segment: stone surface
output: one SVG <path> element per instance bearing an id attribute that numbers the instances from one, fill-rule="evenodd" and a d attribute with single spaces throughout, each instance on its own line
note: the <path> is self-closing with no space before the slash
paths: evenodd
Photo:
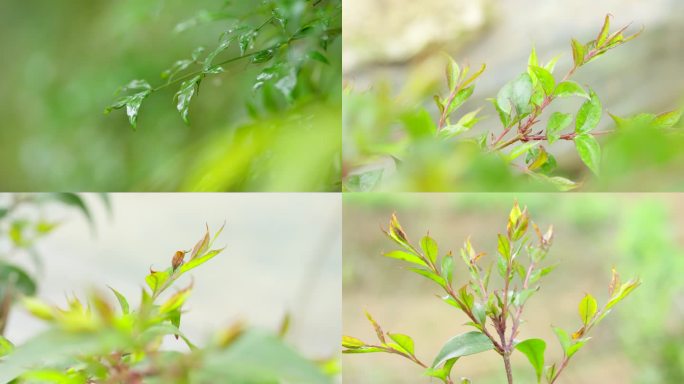
<path id="1" fill-rule="evenodd" d="M 345 71 L 352 71 L 367 64 L 382 62 L 402 62 L 437 46 L 456 43 L 466 35 L 483 27 L 486 19 L 486 5 L 490 0 L 424 0 L 420 1 L 404 0 L 344 0 L 343 5 L 343 25 L 344 53 L 343 64 Z"/>

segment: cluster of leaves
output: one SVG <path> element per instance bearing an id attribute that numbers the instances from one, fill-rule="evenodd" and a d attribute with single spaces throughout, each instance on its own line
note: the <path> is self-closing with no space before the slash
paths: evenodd
<path id="1" fill-rule="evenodd" d="M 403 334 L 385 333 L 371 315 L 367 315 L 376 332 L 380 344 L 369 344 L 355 337 L 344 336 L 342 342 L 344 353 L 362 353 L 383 352 L 399 355 L 422 367 L 426 375 L 440 379 L 444 383 L 454 383 L 450 371 L 461 357 L 493 350 L 502 357 L 508 383 L 514 382 L 510 358 L 516 350 L 525 355 L 534 369 L 538 383 L 545 379 L 547 383 L 555 383 L 572 358 L 590 339 L 590 331 L 603 320 L 613 307 L 639 286 L 641 280 L 633 279 L 623 283 L 614 269 L 608 291 L 610 297 L 601 308 L 592 294 L 586 294 L 579 303 L 578 312 L 581 323 L 578 329 L 571 333 L 558 327 L 553 328 L 563 352 L 562 361 L 546 365 L 545 357 L 546 341 L 535 338 L 519 341 L 518 337 L 526 302 L 540 289 L 540 280 L 554 269 L 555 265 L 543 266 L 553 241 L 553 230 L 551 226 L 544 234 L 530 219 L 526 208 L 521 210 L 516 202 L 509 215 L 506 232 L 498 235 L 497 258 L 486 266 L 481 265 L 485 254 L 476 251 L 468 239 L 460 253 L 469 279 L 461 283 L 455 282 L 455 273 L 462 271 L 451 252 L 440 257 L 437 242 L 428 235 L 424 236 L 417 247 L 409 240 L 395 215 L 391 218 L 386 235 L 402 249 L 386 253 L 386 257 L 401 260 L 411 265 L 408 269 L 436 283 L 444 292 L 442 300 L 462 312 L 468 319 L 467 325 L 473 327 L 474 331 L 458 335 L 446 342 L 430 365 L 424 363 L 415 355 L 413 338 Z M 492 280 L 497 274 L 500 279 L 498 287 Z M 469 379 L 461 379 L 460 383 L 469 383 Z M 529 237 L 537 237 L 535 242 Z"/>
<path id="2" fill-rule="evenodd" d="M 601 29 L 596 38 L 586 43 L 572 39 L 573 64 L 568 72 L 559 80 L 553 73 L 559 56 L 544 63 L 540 62 L 535 49 L 529 56 L 527 70 L 500 88 L 495 98 L 489 99 L 497 113 L 502 127 L 500 132 L 486 132 L 476 137 L 462 139 L 461 135 L 471 130 L 480 119 L 478 115 L 482 108 L 463 114 L 457 120 L 451 118 L 473 93 L 474 82 L 484 71 L 484 65 L 475 73 L 469 76 L 469 66 L 461 67 L 451 58 L 447 59 L 446 74 L 448 92 L 445 98 L 439 95 L 433 96 L 440 115 L 436 123 L 425 108 L 413 113 L 405 113 L 400 120 L 411 137 L 422 140 L 428 138 L 435 142 L 448 141 L 458 137 L 459 141 L 475 143 L 482 153 L 498 155 L 505 163 L 512 165 L 542 184 L 551 185 L 560 190 L 570 190 L 578 187 L 579 183 L 553 173 L 557 167 L 557 160 L 546 148 L 560 141 L 572 141 L 582 162 L 596 175 L 600 174 L 601 149 L 596 137 L 614 132 L 616 130 L 596 131 L 603 114 L 603 106 L 597 94 L 590 88 L 571 80 L 575 71 L 611 50 L 637 37 L 640 32 L 627 36 L 623 35 L 627 26 L 610 33 L 611 16 L 607 15 Z M 682 112 L 678 110 L 659 114 L 639 114 L 630 118 L 623 118 L 611 115 L 615 121 L 617 130 L 636 125 L 665 130 L 674 126 L 680 118 Z M 576 113 L 555 111 L 548 116 L 546 127 L 537 127 L 543 114 L 554 101 L 569 97 L 578 97 L 585 100 Z M 375 187 L 379 183 L 383 171 L 374 170 L 369 172 L 354 172 L 347 177 L 346 183 L 349 190 Z M 408 167 L 403 161 L 411 147 L 405 144 L 399 147 L 387 144 L 375 149 L 377 153 L 389 154 L 395 161 L 398 167 Z"/>
<path id="3" fill-rule="evenodd" d="M 145 80 L 134 80 L 119 90 L 126 94 L 105 109 L 106 113 L 116 109 L 125 109 L 131 126 L 135 128 L 140 108 L 144 100 L 156 91 L 180 83 L 174 98 L 177 109 L 185 123 L 189 123 L 189 109 L 191 101 L 198 94 L 200 85 L 207 77 L 218 75 L 225 71 L 226 65 L 240 61 L 245 61 L 261 69 L 254 79 L 254 90 L 261 90 L 265 107 L 276 110 L 280 104 L 289 105 L 297 98 L 306 94 L 326 91 L 317 87 L 317 79 L 321 78 L 320 71 L 333 70 L 326 50 L 341 33 L 341 2 L 337 0 L 266 0 L 250 6 L 245 11 L 240 5 L 227 1 L 219 11 L 210 13 L 203 10 L 196 16 L 179 24 L 175 30 L 181 31 L 203 22 L 220 20 L 228 23 L 228 29 L 220 35 L 217 45 L 212 49 L 197 47 L 188 58 L 176 61 L 171 67 L 160 74 L 164 82 L 155 87 Z M 254 115 L 259 114 L 256 105 L 249 102 L 248 109 Z M 226 58 L 221 58 L 226 51 L 232 54 Z"/>
<path id="4" fill-rule="evenodd" d="M 177 251 L 171 259 L 168 267 L 159 271 L 151 270 L 145 279 L 146 287 L 142 287 L 139 305 L 135 309 L 123 294 L 110 287 L 119 308 L 115 307 L 103 293 L 94 290 L 86 304 L 75 297 L 68 298 L 67 308 L 54 307 L 38 299 L 25 297 L 22 303 L 33 315 L 48 322 L 49 329 L 16 347 L 6 339 L 0 337 L 0 382 L 24 383 L 39 382 L 78 384 L 95 383 L 211 383 L 220 382 L 277 384 L 283 382 L 312 383 L 327 383 L 331 380 L 316 364 L 307 360 L 285 344 L 279 337 L 247 328 L 238 322 L 220 334 L 207 347 L 199 348 L 188 339 L 180 329 L 183 306 L 191 292 L 192 284 L 172 292 L 167 292 L 181 276 L 212 259 L 224 249 L 212 249 L 215 238 L 221 233 L 222 227 L 212 238 L 207 227 L 206 232 L 190 251 Z M 168 335 L 181 340 L 188 346 L 187 352 L 162 349 L 162 342 Z"/>
<path id="5" fill-rule="evenodd" d="M 8 195 L 6 205 L 0 207 L 0 236 L 8 247 L 0 250 L 0 335 L 3 334 L 12 305 L 21 296 L 33 296 L 38 288 L 39 275 L 43 270 L 42 260 L 36 248 L 39 241 L 59 227 L 60 222 L 44 216 L 42 207 L 49 204 L 62 204 L 79 210 L 92 226 L 93 222 L 90 209 L 82 197 L 74 193 L 51 193 L 49 194 L 16 194 Z M 33 270 L 29 270 L 20 259 L 28 256 L 33 266 Z M 109 207 L 109 201 L 107 195 L 101 194 L 104 203 Z"/>

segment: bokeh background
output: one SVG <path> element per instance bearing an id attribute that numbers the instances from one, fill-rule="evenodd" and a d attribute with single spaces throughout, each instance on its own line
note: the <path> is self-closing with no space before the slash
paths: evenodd
<path id="1" fill-rule="evenodd" d="M 90 194 L 84 196 L 92 212 L 94 223 L 93 229 L 79 212 L 61 205 L 49 204 L 37 210 L 29 206 L 14 214 L 56 220 L 62 223 L 51 234 L 37 242 L 36 248 L 44 263 L 43 272 L 38 274 L 39 298 L 64 306 L 66 294 L 83 298 L 93 287 L 106 291 L 106 285 L 112 286 L 128 297 L 132 305 L 137 305 L 148 268 L 162 269 L 167 267 L 175 250 L 189 249 L 203 236 L 206 222 L 213 233 L 226 221 L 226 227 L 214 244 L 218 247 L 225 245 L 227 250 L 179 281 L 180 288 L 194 280 L 194 289 L 188 301 L 181 329 L 200 346 L 235 321 L 244 320 L 247 324 L 276 331 L 286 313 L 292 314 L 289 340 L 311 358 L 327 358 L 336 356 L 340 337 L 341 277 L 340 269 L 341 203 L 339 194 L 185 194 L 111 194 L 112 213 L 108 213 L 98 196 Z M 17 306 L 11 313 L 5 336 L 19 345 L 45 326 Z M 7 256 L 12 248 L 5 233 L 1 233 L 0 251 L 9 261 L 35 270 L 30 259 L 22 253 Z M 0 194 L 0 206 L 4 206 L 11 195 Z M 169 348 L 182 348 L 182 344 L 168 339 Z"/>
<path id="2" fill-rule="evenodd" d="M 555 75 L 560 78 L 571 66 L 570 38 L 574 37 L 583 42 L 594 39 L 608 13 L 613 15 L 613 29 L 632 23 L 627 33 L 646 28 L 641 36 L 580 69 L 573 77 L 578 83 L 590 85 L 599 96 L 606 111 L 619 116 L 630 116 L 641 112 L 658 113 L 684 107 L 684 79 L 681 75 L 684 53 L 683 31 L 684 2 L 677 0 L 536 1 L 474 0 L 348 0 L 344 2 L 343 38 L 343 74 L 345 83 L 353 94 L 362 94 L 369 90 L 380 95 L 353 103 L 354 98 L 345 99 L 345 114 L 355 124 L 344 127 L 344 142 L 345 165 L 349 168 L 364 165 L 358 169 L 383 169 L 387 177 L 395 175 L 394 165 L 387 157 L 378 159 L 365 151 L 388 150 L 405 135 L 399 128 L 398 117 L 420 105 L 427 105 L 433 117 L 438 115 L 431 95 L 445 92 L 444 67 L 446 60 L 440 53 L 449 53 L 460 63 L 468 63 L 475 68 L 486 62 L 487 69 L 477 82 L 474 94 L 457 115 L 484 107 L 480 115 L 487 117 L 465 136 L 475 137 L 486 131 L 500 132 L 499 119 L 486 98 L 494 97 L 503 85 L 525 70 L 530 50 L 535 46 L 541 62 L 561 54 Z M 684 189 L 683 179 L 668 177 L 673 173 L 682 173 L 681 136 L 665 138 L 641 132 L 633 132 L 624 136 L 601 138 L 604 155 L 602 178 L 594 181 L 575 152 L 571 141 L 554 144 L 551 151 L 558 160 L 561 175 L 578 180 L 588 179 L 584 190 L 651 191 L 679 191 Z M 468 169 L 487 168 L 481 164 L 487 160 L 453 152 L 466 150 L 455 146 L 423 145 L 416 144 L 415 152 L 419 155 L 402 159 L 403 177 L 385 189 L 389 191 L 483 191 L 540 190 L 504 174 L 506 170 L 492 167 L 473 176 L 459 168 L 459 163 Z M 554 102 L 553 110 L 576 111 L 582 100 L 567 99 Z M 613 121 L 605 113 L 597 130 L 613 129 Z M 447 175 L 464 175 L 457 183 Z M 549 113 L 545 113 L 539 126 L 544 126 Z"/>
<path id="3" fill-rule="evenodd" d="M 434 283 L 406 270 L 402 262 L 380 256 L 382 252 L 397 248 L 379 229 L 386 228 L 391 214 L 395 211 L 409 239 L 420 239 L 428 230 L 443 252 L 451 250 L 457 255 L 468 235 L 477 251 L 487 253 L 483 261 L 496 252 L 496 233 L 504 233 L 509 210 L 515 200 L 529 208 L 532 219 L 542 228 L 554 224 L 555 239 L 546 263 L 560 265 L 541 281 L 542 289 L 528 301 L 520 338 L 541 337 L 547 341 L 546 362 L 559 361 L 562 353 L 550 326 L 576 330 L 580 322 L 576 306 L 587 291 L 604 304 L 606 300 L 611 267 L 615 266 L 625 280 L 638 274 L 644 283 L 611 313 L 594 331 L 593 338 L 574 358 L 559 382 L 566 384 L 601 383 L 677 384 L 684 381 L 684 241 L 684 196 L 676 194 L 402 194 L 347 194 L 343 202 L 343 333 L 370 342 L 375 341 L 375 333 L 362 312 L 367 309 L 386 331 L 406 334 L 414 338 L 417 357 L 429 363 L 449 338 L 472 329 L 461 325 L 467 321 L 462 314 L 435 297 L 440 291 Z M 421 369 L 400 357 L 385 354 L 343 355 L 342 363 L 344 383 L 427 383 L 438 381 L 422 375 Z M 498 355 L 490 352 L 461 358 L 454 367 L 452 378 L 465 376 L 480 384 L 497 384 L 505 382 L 505 373 Z M 522 354 L 513 354 L 513 364 L 518 382 L 534 382 L 532 367 Z M 455 284 L 466 276 L 457 272 Z"/>
<path id="4" fill-rule="evenodd" d="M 0 97 L 0 189 L 4 191 L 114 191 L 237 190 L 318 191 L 334 189 L 330 174 L 340 149 L 339 117 L 341 62 L 341 39 L 332 42 L 327 53 L 329 64 L 320 76 L 320 85 L 325 85 L 330 94 L 304 104 L 310 108 L 299 108 L 294 114 L 315 114 L 316 131 L 308 134 L 294 133 L 278 135 L 276 143 L 257 135 L 249 145 L 232 146 L 236 128 L 246 125 L 245 131 L 268 132 L 268 125 L 285 125 L 292 116 L 281 111 L 274 117 L 260 106 L 260 94 L 251 90 L 263 66 L 248 65 L 245 61 L 226 66 L 223 75 L 207 77 L 190 106 L 190 126 L 185 125 L 177 112 L 173 96 L 178 87 L 169 87 L 146 98 L 140 111 L 137 131 L 131 130 L 123 110 L 104 115 L 103 109 L 114 102 L 117 89 L 134 79 L 146 79 L 154 86 L 163 83 L 160 74 L 178 60 L 185 59 L 199 46 L 214 49 L 220 35 L 235 23 L 231 19 L 212 21 L 226 1 L 202 0 L 190 2 L 178 0 L 135 1 L 75 0 L 66 2 L 9 0 L 0 3 L 0 45 L 3 51 L 0 61 L 0 83 L 4 89 Z M 268 160 L 253 165 L 248 160 L 268 151 L 275 157 L 285 156 L 272 165 L 275 176 L 264 181 Z M 245 13 L 262 2 L 231 2 L 233 8 Z M 246 105 L 252 102 L 263 115 L 254 122 L 248 115 Z M 266 148 L 250 155 L 245 153 L 262 140 Z M 237 45 L 220 55 L 219 59 L 238 55 Z M 213 180 L 209 183 L 201 177 L 210 173 Z M 255 177 L 252 168 L 262 171 Z"/>

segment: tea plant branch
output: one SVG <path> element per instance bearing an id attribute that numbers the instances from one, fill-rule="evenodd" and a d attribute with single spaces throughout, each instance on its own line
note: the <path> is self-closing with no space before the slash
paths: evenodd
<path id="1" fill-rule="evenodd" d="M 605 53 L 634 39 L 643 32 L 643 28 L 632 35 L 623 35 L 630 25 L 623 27 L 614 32 L 610 31 L 611 15 L 606 15 L 598 36 L 586 43 L 571 39 L 572 64 L 566 74 L 557 78 L 553 74 L 559 56 L 542 64 L 533 48 L 528 60 L 526 70 L 501 88 L 494 98 L 486 99 L 493 104 L 501 123 L 501 130 L 487 132 L 475 137 L 453 140 L 468 132 L 482 119 L 477 116 L 481 108 L 457 116 L 457 111 L 473 94 L 475 80 L 480 76 L 485 66 L 469 77 L 470 66 L 460 67 L 453 58 L 447 57 L 446 70 L 447 92 L 443 95 L 438 94 L 433 97 L 438 109 L 438 118 L 432 118 L 430 111 L 425 108 L 398 113 L 396 117 L 404 128 L 406 136 L 400 143 L 391 135 L 384 135 L 392 144 L 380 143 L 368 153 L 370 162 L 380 156 L 416 163 L 426 162 L 424 166 L 430 166 L 431 157 L 418 155 L 425 152 L 410 150 L 428 138 L 434 138 L 438 145 L 445 141 L 452 141 L 460 147 L 476 144 L 472 160 L 476 162 L 480 155 L 487 156 L 494 154 L 506 164 L 521 169 L 534 180 L 549 184 L 564 191 L 578 188 L 582 183 L 553 174 L 558 166 L 555 156 L 546 148 L 561 140 L 573 142 L 580 161 L 596 176 L 600 175 L 602 157 L 600 144 L 597 138 L 629 127 L 650 128 L 666 133 L 679 122 L 682 111 L 676 110 L 657 114 L 639 114 L 627 119 L 611 115 L 615 123 L 615 129 L 597 130 L 605 111 L 600 99 L 590 87 L 571 80 L 578 69 L 599 58 Z M 349 172 L 344 185 L 350 190 L 371 189 L 379 185 L 384 176 L 375 169 L 368 171 Z M 546 121 L 546 127 L 538 129 L 542 117 L 559 98 L 579 97 L 585 100 L 576 112 L 553 111 Z M 377 122 L 388 126 L 387 132 L 394 132 L 394 127 L 387 122 L 396 120 L 384 118 Z M 454 168 L 442 183 L 451 183 L 451 177 L 459 177 Z M 359 141 L 359 146 L 366 148 L 367 140 L 378 140 L 373 137 Z M 379 95 L 376 102 L 382 105 L 388 101 Z M 366 164 L 364 159 L 354 164 Z M 367 124 L 372 131 L 372 124 Z"/>
<path id="2" fill-rule="evenodd" d="M 515 203 L 509 214 L 505 234 L 498 234 L 496 269 L 502 280 L 502 290 L 489 288 L 490 276 L 494 262 L 486 270 L 477 263 L 486 254 L 476 252 L 468 239 L 461 251 L 461 255 L 470 275 L 469 279 L 458 291 L 453 288 L 454 273 L 456 268 L 451 252 L 439 258 L 437 243 L 428 235 L 422 238 L 419 247 L 413 245 L 399 223 L 396 215 L 392 215 L 386 235 L 402 248 L 385 254 L 389 258 L 398 259 L 410 264 L 409 270 L 437 283 L 447 294 L 442 300 L 464 313 L 470 322 L 466 323 L 477 331 L 457 335 L 447 342 L 435 358 L 431 366 L 425 367 L 425 374 L 437 378 L 448 384 L 453 382 L 450 376 L 453 366 L 460 357 L 492 350 L 502 357 L 502 361 L 508 384 L 514 384 L 511 356 L 518 350 L 525 355 L 536 372 L 537 383 L 541 383 L 544 371 L 547 384 L 553 384 L 568 365 L 571 357 L 589 341 L 588 333 L 609 313 L 611 308 L 626 297 L 639 286 L 640 280 L 636 278 L 622 284 L 615 269 L 609 287 L 610 298 L 603 308 L 599 309 L 596 299 L 588 293 L 581 301 L 577 309 L 583 325 L 570 336 L 564 329 L 553 328 L 563 349 L 563 359 L 557 364 L 545 365 L 544 353 L 547 343 L 540 339 L 517 340 L 526 302 L 539 288 L 535 284 L 555 266 L 542 267 L 541 263 L 546 259 L 553 239 L 553 230 L 551 226 L 544 234 L 530 218 L 526 208 L 522 209 Z M 342 343 L 344 353 L 364 353 L 383 352 L 403 356 L 422 366 L 415 356 L 413 339 L 406 335 L 387 333 L 388 339 L 379 324 L 367 314 L 381 344 L 369 344 L 350 336 L 344 336 Z M 527 234 L 529 226 L 535 230 L 537 241 L 532 243 Z M 526 266 L 521 260 L 523 249 L 527 254 L 529 261 Z M 490 332 L 490 322 L 495 332 Z M 470 383 L 465 378 L 462 383 Z"/>
<path id="3" fill-rule="evenodd" d="M 145 80 L 133 80 L 118 91 L 127 93 L 105 109 L 105 114 L 117 109 L 125 109 L 131 128 L 136 128 L 138 114 L 142 104 L 149 95 L 172 85 L 181 84 L 174 97 L 177 109 L 185 123 L 189 125 L 189 105 L 198 92 L 201 83 L 206 76 L 223 73 L 223 65 L 247 59 L 255 65 L 265 64 L 254 80 L 253 90 L 257 90 L 265 86 L 272 87 L 282 94 L 286 104 L 290 105 L 296 97 L 294 93 L 300 74 L 307 77 L 309 67 L 330 63 L 324 53 L 335 38 L 341 34 L 336 21 L 341 14 L 341 3 L 335 2 L 313 4 L 309 2 L 303 3 L 304 8 L 294 13 L 274 0 L 266 0 L 254 11 L 238 18 L 239 24 L 221 34 L 218 45 L 201 59 L 205 48 L 199 47 L 192 52 L 191 59 L 177 60 L 170 68 L 162 72 L 162 77 L 168 81 L 154 87 Z M 239 45 L 240 55 L 215 63 L 213 59 L 235 44 Z M 261 31 L 268 25 L 274 25 L 273 32 L 267 39 L 257 39 L 262 35 Z M 250 20 L 260 15 L 265 15 L 255 27 L 251 26 Z M 197 64 L 202 68 L 178 76 Z M 257 42 L 262 45 L 269 44 L 269 46 L 254 50 Z M 296 46 L 295 51 L 280 49 L 289 46 Z M 271 44 L 274 40 L 280 42 Z"/>

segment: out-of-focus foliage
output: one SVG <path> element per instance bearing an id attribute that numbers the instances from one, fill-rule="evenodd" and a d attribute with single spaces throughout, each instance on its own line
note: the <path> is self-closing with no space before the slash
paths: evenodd
<path id="1" fill-rule="evenodd" d="M 91 209 L 82 197 L 74 193 L 53 193 L 49 194 L 21 194 L 5 195 L 3 201 L 0 201 L 0 336 L 4 333 L 8 318 L 13 305 L 19 297 L 35 295 L 37 291 L 43 269 L 42 259 L 36 248 L 38 242 L 59 227 L 61 223 L 53 218 L 49 217 L 44 213 L 46 205 L 60 204 L 79 210 L 92 226 Z M 109 198 L 103 194 L 102 199 L 109 209 Z M 32 263 L 32 268 L 27 268 Z"/>
<path id="2" fill-rule="evenodd" d="M 446 342 L 431 364 L 424 363 L 416 356 L 414 340 L 406 334 L 385 332 L 370 314 L 366 314 L 377 336 L 378 343 L 368 343 L 352 336 L 342 336 L 343 352 L 351 354 L 386 353 L 401 356 L 418 365 L 424 370 L 424 375 L 436 378 L 447 384 L 453 384 L 452 369 L 461 365 L 460 358 L 492 350 L 502 357 L 508 384 L 515 382 L 510 357 L 517 351 L 526 356 L 534 371 L 537 383 L 555 383 L 572 358 L 591 338 L 588 334 L 611 312 L 613 307 L 633 292 L 641 284 L 638 278 L 623 282 L 614 268 L 608 288 L 608 301 L 600 307 L 595 297 L 587 292 L 576 307 L 582 325 L 572 334 L 559 327 L 552 327 L 563 352 L 561 361 L 549 364 L 545 357 L 546 343 L 543 339 L 533 338 L 521 340 L 520 330 L 527 301 L 541 289 L 541 279 L 555 269 L 556 265 L 545 262 L 554 238 L 553 226 L 543 232 L 530 218 L 526 207 L 522 209 L 516 202 L 510 212 L 505 233 L 497 235 L 496 260 L 485 261 L 487 253 L 476 251 L 470 240 L 466 240 L 460 253 L 465 269 L 451 251 L 440 250 L 436 241 L 428 233 L 417 243 L 411 241 L 396 216 L 392 215 L 385 235 L 401 248 L 383 254 L 384 256 L 405 262 L 409 270 L 436 283 L 443 292 L 436 296 L 463 314 L 467 319 L 466 326 L 473 327 L 473 331 L 457 335 Z M 465 270 L 468 280 L 458 282 L 457 274 Z M 470 384 L 470 380 L 462 378 L 457 382 Z"/>
<path id="3" fill-rule="evenodd" d="M 621 229 L 620 241 L 624 255 L 625 267 L 638 272 L 642 278 L 653 283 L 645 285 L 641 294 L 635 297 L 635 305 L 627 308 L 620 315 L 623 320 L 620 332 L 627 353 L 638 368 L 634 383 L 684 383 L 684 304 L 681 300 L 684 296 L 684 250 L 676 242 L 673 236 L 672 219 L 662 204 L 654 202 L 642 202 L 627 210 L 627 217 Z"/>
<path id="4" fill-rule="evenodd" d="M 247 328 L 238 323 L 217 335 L 207 346 L 199 348 L 184 336 L 180 328 L 184 304 L 191 292 L 192 284 L 172 292 L 168 291 L 181 276 L 217 256 L 222 250 L 213 247 L 214 239 L 221 233 L 222 227 L 212 239 L 208 230 L 190 250 L 176 252 L 164 270 L 151 270 L 145 279 L 146 287 L 142 287 L 139 305 L 135 308 L 126 297 L 110 286 L 111 298 L 95 290 L 86 303 L 72 296 L 66 308 L 54 307 L 34 298 L 24 298 L 23 305 L 35 316 L 49 322 L 48 330 L 15 347 L 8 340 L 0 338 L 0 368 L 0 382 L 29 383 L 39 382 L 84 384 L 96 382 L 107 383 L 209 383 L 223 382 L 259 384 L 296 383 L 328 383 L 332 381 L 321 366 L 302 357 L 278 337 L 265 332 Z M 175 351 L 162 348 L 162 341 L 168 337 L 174 337 L 187 345 L 187 351 Z M 118 304 L 113 306 L 114 298 Z"/>
<path id="5" fill-rule="evenodd" d="M 655 175 L 653 184 L 639 184 L 650 189 L 679 189 L 682 182 L 670 181 L 668 165 L 679 159 L 676 143 L 684 137 L 681 130 L 676 128 L 682 112 L 677 110 L 660 114 L 640 114 L 630 118 L 612 116 L 616 123 L 615 129 L 604 131 L 595 130 L 604 113 L 604 108 L 594 90 L 569 79 L 577 70 L 607 52 L 635 38 L 639 33 L 628 36 L 623 34 L 627 27 L 611 32 L 609 14 L 596 37 L 587 43 L 572 40 L 572 64 L 565 76 L 557 77 L 553 74 L 559 56 L 542 63 L 534 49 L 529 56 L 527 70 L 504 85 L 490 101 L 501 123 L 501 130 L 468 136 L 480 120 L 481 108 L 461 113 L 456 113 L 473 93 L 474 82 L 483 72 L 484 66 L 475 71 L 466 66 L 461 67 L 450 57 L 446 66 L 447 94 L 433 96 L 437 106 L 437 117 L 433 118 L 431 111 L 422 106 L 423 96 L 432 86 L 428 84 L 416 87 L 414 79 L 394 98 L 384 85 L 367 92 L 346 91 L 344 97 L 344 188 L 353 191 L 376 189 L 393 190 L 572 190 L 587 184 L 587 189 L 624 189 L 626 167 L 631 178 L 645 172 Z M 594 176 L 583 175 L 580 170 L 563 166 L 549 150 L 563 141 L 572 142 L 579 159 Z M 650 159 L 645 163 L 629 162 L 629 168 L 623 165 L 621 157 L 633 155 L 628 147 L 634 132 L 647 132 L 652 147 L 645 150 L 637 148 L 638 155 Z M 585 101 L 574 114 L 558 111 L 544 113 L 554 101 L 568 97 L 580 98 Z M 606 136 L 617 144 L 612 146 L 611 157 L 602 155 L 598 136 Z M 538 127 L 543 114 L 547 120 L 545 127 Z"/>
<path id="6" fill-rule="evenodd" d="M 103 3 L 77 0 L 61 6 L 47 1 L 31 2 L 10 1 L 0 4 L 1 40 L 11 61 L 3 63 L 2 83 L 17 92 L 0 96 L 0 108 L 8 128 L 0 131 L 0 161 L 3 165 L 3 187 L 7 190 L 164 190 L 193 189 L 264 190 L 339 190 L 340 169 L 341 49 L 340 33 L 341 1 L 277 0 L 250 2 L 203 0 L 196 2 L 168 1 Z M 101 115 L 102 109 L 111 104 L 115 90 L 126 83 L 113 107 L 124 109 L 130 121 Z M 136 132 L 123 128 L 129 123 L 139 126 Z M 253 149 L 240 151 L 245 144 Z"/>

